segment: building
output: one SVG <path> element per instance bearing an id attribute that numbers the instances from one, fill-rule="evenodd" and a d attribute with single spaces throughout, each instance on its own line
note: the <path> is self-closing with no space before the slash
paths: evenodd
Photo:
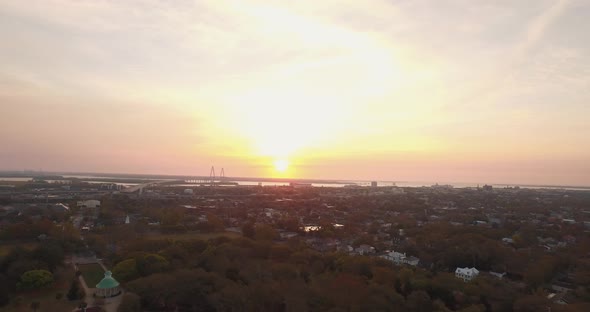
<path id="1" fill-rule="evenodd" d="M 100 201 L 98 200 L 84 200 L 82 201 L 78 201 L 77 204 L 78 207 L 87 208 L 96 208 L 100 207 Z"/>
<path id="2" fill-rule="evenodd" d="M 381 256 L 381 257 L 385 259 L 393 262 L 397 265 L 407 264 L 413 266 L 417 266 L 419 263 L 419 258 L 411 256 L 409 258 L 405 253 L 401 253 L 393 251 L 386 254 Z"/>
<path id="3" fill-rule="evenodd" d="M 461 279 L 466 282 L 470 281 L 479 275 L 479 271 L 475 268 L 460 268 L 458 267 L 455 272 L 456 277 Z"/>
<path id="4" fill-rule="evenodd" d="M 489 274 L 499 279 L 503 279 L 506 275 L 507 274 L 506 272 L 502 272 L 502 273 L 490 271 Z"/>
<path id="5" fill-rule="evenodd" d="M 111 271 L 106 271 L 103 278 L 96 286 L 97 292 L 96 290 L 96 295 L 105 298 L 113 297 L 118 295 L 122 292 L 119 286 L 119 282 L 114 279 L 112 275 Z"/>
<path id="6" fill-rule="evenodd" d="M 375 253 L 375 248 L 369 245 L 363 244 L 358 247 L 359 248 L 354 249 L 354 252 L 360 255 L 363 255 Z"/>

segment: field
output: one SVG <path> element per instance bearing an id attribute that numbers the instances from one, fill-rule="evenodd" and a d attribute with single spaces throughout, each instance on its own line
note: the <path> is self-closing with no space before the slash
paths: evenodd
<path id="1" fill-rule="evenodd" d="M 89 288 L 95 288 L 96 284 L 100 282 L 104 276 L 104 271 L 102 267 L 98 264 L 94 263 L 95 264 L 82 264 L 78 266 L 86 283 Z"/>
<path id="2" fill-rule="evenodd" d="M 54 275 L 55 282 L 47 287 L 43 289 L 32 291 L 18 293 L 14 298 L 11 298 L 11 303 L 4 307 L 0 308 L 0 311 L 5 312 L 31 312 L 31 303 L 37 300 L 40 304 L 38 311 L 66 311 L 68 312 L 73 310 L 78 305 L 79 301 L 69 301 L 66 296 L 72 280 L 75 276 L 75 272 L 70 266 L 58 268 Z M 62 294 L 61 299 L 56 299 L 56 295 Z"/>

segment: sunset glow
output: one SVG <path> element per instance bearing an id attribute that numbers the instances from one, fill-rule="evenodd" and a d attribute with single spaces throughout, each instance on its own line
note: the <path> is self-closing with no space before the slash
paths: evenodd
<path id="1" fill-rule="evenodd" d="M 287 170 L 289 166 L 289 164 L 288 160 L 284 159 L 279 159 L 274 162 L 275 170 L 279 172 L 280 173 L 285 173 Z"/>
<path id="2" fill-rule="evenodd" d="M 487 3 L 454 1 L 448 4 L 438 1 L 303 1 L 289 2 L 208 0 L 191 2 L 53 1 L 3 1 L 0 5 L 0 51 L 0 115 L 2 151 L 0 161 L 3 170 L 37 169 L 60 171 L 189 174 L 206 175 L 211 166 L 224 167 L 229 176 L 287 176 L 295 178 L 365 179 L 369 180 L 561 184 L 590 184 L 590 121 L 590 46 L 584 33 L 590 26 L 582 13 L 590 10 L 589 1 L 565 0 L 530 0 Z"/>

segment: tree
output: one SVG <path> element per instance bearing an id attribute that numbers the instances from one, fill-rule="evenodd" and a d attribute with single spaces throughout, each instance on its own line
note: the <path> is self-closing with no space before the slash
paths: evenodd
<path id="1" fill-rule="evenodd" d="M 432 311 L 432 304 L 429 294 L 424 291 L 420 290 L 418 291 L 413 291 L 407 298 L 407 303 L 408 311 L 417 312 L 425 312 Z"/>
<path id="2" fill-rule="evenodd" d="M 334 306 L 338 307 L 345 310 L 359 310 L 361 305 L 366 299 L 369 293 L 369 290 L 365 278 L 358 275 L 343 273 L 334 274 L 330 273 L 328 274 L 323 274 L 313 281 L 313 287 L 318 294 L 327 302 Z"/>
<path id="3" fill-rule="evenodd" d="M 250 222 L 246 222 L 242 227 L 242 232 L 244 237 L 247 237 L 253 239 L 255 235 L 255 230 L 254 225 Z"/>
<path id="4" fill-rule="evenodd" d="M 223 230 L 224 226 L 223 221 L 217 216 L 211 213 L 207 214 L 207 226 L 208 230 L 214 232 Z"/>
<path id="5" fill-rule="evenodd" d="M 141 298 L 136 294 L 128 292 L 129 293 L 125 293 L 119 306 L 117 312 L 140 312 L 141 310 Z"/>
<path id="6" fill-rule="evenodd" d="M 260 225 L 256 226 L 255 231 L 255 238 L 256 240 L 267 241 L 271 241 L 277 238 L 278 238 L 278 233 L 272 226 L 265 224 Z"/>
<path id="7" fill-rule="evenodd" d="M 549 302 L 548 299 L 542 296 L 529 295 L 519 299 L 514 303 L 513 310 L 515 312 L 527 312 L 542 311 L 546 311 L 549 306 Z"/>
<path id="8" fill-rule="evenodd" d="M 5 305 L 9 303 L 10 299 L 9 292 L 10 283 L 9 281 L 4 274 L 0 274 L 0 307 Z"/>
<path id="9" fill-rule="evenodd" d="M 156 273 L 161 273 L 168 269 L 169 263 L 167 259 L 159 255 L 155 254 L 148 254 L 135 260 L 137 269 L 140 275 L 145 276 Z"/>
<path id="10" fill-rule="evenodd" d="M 17 285 L 17 288 L 26 290 L 31 289 L 37 289 L 52 283 L 53 281 L 53 274 L 46 270 L 32 270 L 24 273 L 21 277 L 20 281 Z"/>
<path id="11" fill-rule="evenodd" d="M 121 282 L 125 282 L 130 281 L 139 277 L 139 273 L 137 269 L 137 264 L 135 259 L 127 259 L 116 264 L 112 271 L 114 276 L 117 280 Z"/>
<path id="12" fill-rule="evenodd" d="M 556 267 L 556 262 L 554 258 L 550 256 L 545 256 L 538 261 L 531 263 L 524 273 L 524 278 L 527 283 L 531 288 L 535 288 L 541 285 L 545 282 L 550 281 L 555 271 Z"/>
<path id="13" fill-rule="evenodd" d="M 64 254 L 63 250 L 60 245 L 55 243 L 50 242 L 43 244 L 33 251 L 33 257 L 38 260 L 46 264 L 50 271 L 54 271 L 57 267 L 63 263 L 64 258 Z"/>
<path id="14" fill-rule="evenodd" d="M 32 311 L 36 312 L 39 308 L 40 306 L 40 302 L 38 301 L 33 301 L 30 306 Z"/>
<path id="15" fill-rule="evenodd" d="M 80 287 L 79 282 L 76 278 L 72 282 L 71 286 L 66 296 L 70 301 L 81 299 L 85 296 L 84 290 Z"/>

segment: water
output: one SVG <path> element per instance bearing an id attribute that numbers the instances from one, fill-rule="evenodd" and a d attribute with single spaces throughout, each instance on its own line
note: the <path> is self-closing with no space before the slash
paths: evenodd
<path id="1" fill-rule="evenodd" d="M 138 185 L 139 183 L 120 182 L 123 180 L 138 180 L 147 182 L 152 181 L 173 181 L 178 179 L 145 176 L 135 177 L 131 175 L 124 177 L 120 176 L 98 175 L 87 175 L 63 174 L 63 178 L 76 178 L 89 183 L 112 183 L 125 186 L 129 186 Z M 590 186 L 571 186 L 545 185 L 489 184 L 496 188 L 502 188 L 518 186 L 522 188 L 535 189 L 556 189 L 579 190 L 590 190 Z M 393 186 L 402 187 L 429 187 L 436 184 L 437 182 L 425 181 L 377 181 L 377 186 L 382 187 L 389 187 Z M 348 185 L 367 186 L 371 186 L 371 181 L 341 181 L 341 183 L 310 183 L 314 187 L 343 187 Z M 262 182 L 256 181 L 236 181 L 239 186 L 289 186 L 290 182 L 266 181 Z M 473 188 L 485 185 L 485 183 L 480 183 L 438 182 L 440 185 L 451 185 L 456 188 Z M 5 182 L 27 182 L 33 179 L 29 177 L 0 177 L 0 181 Z M 174 186 L 189 187 L 193 187 L 198 184 L 179 183 Z M 104 181 L 91 181 L 94 179 L 100 179 Z M 51 182 L 56 180 L 47 180 Z M 227 181 L 231 181 L 230 177 Z"/>
<path id="2" fill-rule="evenodd" d="M 13 182 L 25 182 L 33 180 L 31 179 L 33 178 L 23 177 L 0 177 L 0 181 Z"/>

